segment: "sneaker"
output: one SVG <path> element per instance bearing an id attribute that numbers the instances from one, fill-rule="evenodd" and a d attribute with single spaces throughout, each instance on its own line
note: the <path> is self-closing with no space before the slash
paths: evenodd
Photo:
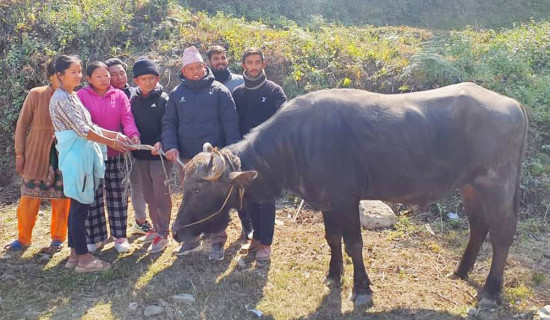
<path id="1" fill-rule="evenodd" d="M 116 250 L 120 253 L 125 253 L 129 251 L 131 247 L 127 239 L 128 238 L 119 238 L 115 240 L 115 246 Z"/>
<path id="2" fill-rule="evenodd" d="M 216 260 L 220 261 L 224 259 L 224 248 L 223 244 L 212 244 L 211 250 L 209 254 L 209 259 L 212 260 Z"/>
<path id="3" fill-rule="evenodd" d="M 96 250 L 101 250 L 104 244 L 101 240 L 100 242 L 97 243 L 87 244 L 87 248 L 89 253 L 92 253 L 98 251 Z"/>
<path id="4" fill-rule="evenodd" d="M 173 251 L 174 256 L 175 255 L 187 255 L 187 254 L 201 250 L 200 241 L 196 241 L 192 242 L 186 242 L 182 244 L 180 248 Z"/>
<path id="5" fill-rule="evenodd" d="M 144 243 L 149 243 L 153 241 L 158 236 L 159 236 L 156 232 L 152 231 L 150 231 L 144 236 L 139 238 L 139 242 L 140 241 Z"/>
<path id="6" fill-rule="evenodd" d="M 137 221 L 136 220 L 131 230 L 132 232 L 133 233 L 144 234 L 144 235 L 151 231 L 153 229 L 149 222 L 147 220 L 141 224 Z"/>
<path id="7" fill-rule="evenodd" d="M 251 240 L 253 239 L 253 235 L 254 231 L 253 229 L 248 230 L 244 229 L 242 231 L 242 239 L 245 240 Z"/>
<path id="8" fill-rule="evenodd" d="M 258 240 L 254 239 L 252 239 L 252 240 L 248 242 L 241 247 L 239 251 L 240 253 L 245 254 L 256 251 L 260 245 L 260 243 Z"/>
<path id="9" fill-rule="evenodd" d="M 159 235 L 157 235 L 154 239 L 149 247 L 148 246 L 147 252 L 150 253 L 156 253 L 164 250 L 168 245 L 169 244 L 169 240 Z"/>
<path id="10" fill-rule="evenodd" d="M 255 256 L 256 261 L 265 261 L 270 259 L 271 250 L 270 245 L 266 245 L 260 244 L 258 247 L 256 254 L 256 258 Z"/>

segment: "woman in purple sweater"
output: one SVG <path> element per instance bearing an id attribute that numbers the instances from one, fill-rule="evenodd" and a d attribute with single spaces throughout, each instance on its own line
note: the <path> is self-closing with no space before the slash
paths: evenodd
<path id="1" fill-rule="evenodd" d="M 88 243 L 88 250 L 93 253 L 104 244 L 108 237 L 104 208 L 104 195 L 106 200 L 111 234 L 115 240 L 115 247 L 118 252 L 127 252 L 131 249 L 127 239 L 127 216 L 128 198 L 127 189 L 123 182 L 124 178 L 129 175 L 124 162 L 124 154 L 112 149 L 108 148 L 105 177 L 102 186 L 97 189 L 94 202 L 90 207 L 87 223 Z M 110 85 L 110 75 L 107 66 L 102 62 L 91 62 L 86 69 L 88 86 L 79 90 L 77 94 L 84 105 L 91 114 L 92 120 L 95 124 L 105 129 L 123 133 L 127 136 L 136 144 L 140 144 L 140 137 L 131 110 L 129 101 L 124 92 Z"/>

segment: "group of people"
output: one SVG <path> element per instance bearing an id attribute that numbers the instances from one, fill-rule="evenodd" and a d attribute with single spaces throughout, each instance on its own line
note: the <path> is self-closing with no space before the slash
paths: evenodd
<path id="1" fill-rule="evenodd" d="M 118 252 L 128 252 L 132 248 L 127 239 L 128 178 L 135 217 L 131 232 L 142 234 L 141 241 L 150 244 L 147 251 L 151 253 L 163 251 L 169 244 L 169 228 L 172 204 L 166 176 L 174 162 L 185 163 L 202 150 L 203 144 L 207 142 L 219 148 L 238 142 L 253 128 L 270 118 L 287 99 L 281 87 L 266 78 L 264 70 L 267 64 L 262 51 L 255 48 L 247 48 L 242 55 L 243 76 L 229 72 L 225 47 L 212 46 L 206 54 L 210 69 L 205 63 L 199 51 L 192 46 L 185 49 L 182 58 L 181 83 L 168 94 L 162 90 L 158 66 L 148 57 L 140 57 L 132 67 L 134 87 L 129 86 L 125 64 L 117 58 L 89 63 L 85 69 L 87 85 L 77 91 L 82 79 L 82 64 L 77 56 L 60 55 L 47 66 L 49 85 L 32 89 L 25 100 L 17 124 L 15 136 L 16 170 L 22 176 L 21 197 L 17 210 L 18 238 L 7 245 L 6 250 L 24 250 L 31 244 L 32 232 L 42 199 L 50 199 L 52 204 L 51 241 L 50 246 L 40 249 L 42 253 L 52 254 L 60 250 L 67 237 L 71 253 L 65 266 L 79 272 L 91 272 L 109 269 L 111 265 L 90 254 L 102 248 L 109 238 L 105 215 L 106 204 L 111 234 Z M 254 253 L 257 260 L 270 259 L 275 217 L 275 203 L 255 203 L 248 201 L 239 213 L 244 239 L 249 241 L 242 248 Z M 223 234 L 205 234 L 210 259 L 221 260 L 227 235 Z M 200 249 L 200 238 L 184 243 L 173 252 L 177 255 L 184 255 Z M 143 145 L 153 146 L 150 150 L 140 150 Z M 146 207 L 152 223 L 147 222 Z M 168 160 L 163 162 L 160 153 Z"/>

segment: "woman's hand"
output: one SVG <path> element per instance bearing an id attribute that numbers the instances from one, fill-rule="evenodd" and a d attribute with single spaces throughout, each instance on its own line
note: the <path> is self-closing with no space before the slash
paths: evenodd
<path id="1" fill-rule="evenodd" d="M 22 176 L 24 168 L 25 160 L 24 156 L 20 155 L 16 155 L 16 172 Z"/>
<path id="2" fill-rule="evenodd" d="M 130 151 L 131 149 L 129 144 L 124 141 L 118 140 L 113 140 L 113 143 L 109 146 L 113 149 L 119 152 L 125 153 Z"/>
<path id="3" fill-rule="evenodd" d="M 161 149 L 162 151 L 162 146 L 161 142 L 156 142 L 158 143 L 155 143 L 153 147 L 155 147 L 151 150 L 151 154 L 155 156 L 158 156 L 160 151 Z"/>
<path id="4" fill-rule="evenodd" d="M 141 144 L 140 139 L 141 138 L 137 135 L 133 135 L 130 139 L 131 143 L 134 144 Z"/>
<path id="5" fill-rule="evenodd" d="M 131 144 L 133 143 L 131 139 L 125 135 L 121 133 L 117 133 L 116 137 L 114 138 L 118 141 L 119 141 L 123 142 L 127 144 Z"/>

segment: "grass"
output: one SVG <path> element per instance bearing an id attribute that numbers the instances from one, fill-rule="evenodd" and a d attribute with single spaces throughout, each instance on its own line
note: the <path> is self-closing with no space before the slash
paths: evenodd
<path id="1" fill-rule="evenodd" d="M 477 287 L 482 284 L 490 266 L 490 247 L 485 244 L 469 281 L 450 280 L 446 276 L 456 265 L 467 238 L 466 222 L 461 220 L 461 227 L 442 231 L 435 229 L 435 236 L 424 230 L 426 223 L 434 224 L 438 217 L 424 217 L 423 221 L 413 214 L 401 218 L 394 230 L 363 231 L 364 260 L 375 291 L 374 307 L 367 310 L 356 310 L 347 298 L 351 290 L 353 270 L 351 260 L 345 255 L 344 264 L 345 271 L 343 285 L 338 288 L 326 288 L 322 283 L 330 257 L 320 213 L 304 210 L 295 221 L 290 218 L 295 209 L 291 203 L 277 211 L 277 217 L 283 224 L 277 225 L 271 263 L 257 265 L 252 258 L 238 254 L 240 226 L 235 213 L 229 226 L 225 260 L 213 263 L 202 252 L 177 258 L 169 253 L 177 246 L 173 242 L 163 254 L 147 255 L 143 246 L 131 238 L 132 252 L 118 255 L 110 242 L 99 254 L 100 258 L 112 262 L 112 270 L 99 274 L 77 274 L 62 267 L 68 257 L 68 249 L 64 249 L 50 260 L 42 260 L 37 251 L 49 243 L 49 209 L 45 209 L 35 228 L 33 245 L 23 254 L 4 253 L 0 261 L 0 314 L 2 319 L 143 319 L 144 307 L 155 304 L 164 307 L 164 312 L 158 319 L 251 319 L 255 317 L 244 305 L 262 311 L 265 319 L 361 319 L 367 316 L 373 319 L 466 319 L 468 309 L 474 306 Z M 531 316 L 550 299 L 550 283 L 547 277 L 550 271 L 550 259 L 543 257 L 548 247 L 548 230 L 532 230 L 532 235 L 514 243 L 511 249 L 505 276 L 506 281 L 502 305 L 495 311 L 483 317 L 490 319 L 511 319 L 522 312 Z M 0 225 L 0 243 L 6 243 L 16 236 L 15 204 L 3 206 Z M 192 294 L 196 300 L 192 303 L 175 302 L 171 296 L 182 293 Z M 527 229 L 531 230 L 532 222 L 527 221 Z M 174 203 L 180 203 L 177 195 Z"/>

